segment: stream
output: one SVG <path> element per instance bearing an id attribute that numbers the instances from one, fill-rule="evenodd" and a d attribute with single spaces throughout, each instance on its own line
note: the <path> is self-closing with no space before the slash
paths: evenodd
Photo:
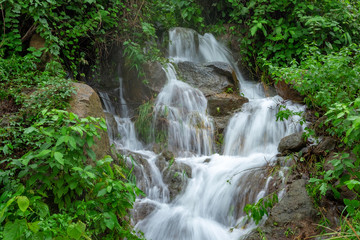
<path id="1" fill-rule="evenodd" d="M 248 219 L 243 210 L 246 204 L 256 202 L 268 194 L 274 177 L 267 174 L 266 168 L 276 163 L 277 147 L 282 137 L 302 130 L 296 116 L 285 121 L 275 121 L 280 104 L 285 104 L 286 108 L 295 111 L 304 111 L 304 106 L 285 101 L 279 96 L 266 97 L 262 84 L 244 79 L 230 51 L 211 34 L 200 35 L 193 30 L 182 28 L 170 29 L 168 55 L 170 63 L 163 66 L 167 77 L 167 82 L 155 100 L 153 122 L 153 127 L 156 132 L 156 122 L 160 119 L 166 119 L 167 150 L 174 154 L 174 163 L 167 162 L 166 168 L 160 164 L 161 156 L 152 151 L 152 147 L 141 142 L 136 136 L 136 132 L 123 95 L 126 90 L 122 86 L 123 77 L 119 78 L 119 103 L 121 107 L 120 115 L 115 112 L 115 107 L 107 100 L 109 96 L 104 92 L 100 92 L 106 111 L 114 116 L 117 126 L 109 125 L 109 138 L 117 149 L 140 156 L 143 162 L 138 164 L 138 185 L 147 196 L 137 199 L 133 214 L 146 211 L 146 217 L 134 220 L 135 228 L 143 232 L 146 239 L 159 240 L 179 239 L 190 240 L 213 240 L 240 239 L 256 227 L 254 222 Z M 249 99 L 240 110 L 233 114 L 228 122 L 224 132 L 222 151 L 216 151 L 215 140 L 215 127 L 213 118 L 208 114 L 208 102 L 206 96 L 198 89 L 181 80 L 176 72 L 176 65 L 182 62 L 191 62 L 201 64 L 212 62 L 221 62 L 232 66 L 240 85 L 239 94 Z M 169 187 L 169 179 L 165 179 L 163 173 L 175 166 L 188 166 L 177 178 L 185 179 L 179 194 L 174 195 Z M 112 134 L 114 127 L 118 134 Z"/>

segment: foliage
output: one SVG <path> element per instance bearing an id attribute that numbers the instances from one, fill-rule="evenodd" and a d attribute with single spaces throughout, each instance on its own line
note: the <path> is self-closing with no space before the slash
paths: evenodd
<path id="1" fill-rule="evenodd" d="M 152 129 L 153 123 L 153 105 L 150 101 L 143 104 L 139 107 L 139 113 L 135 123 L 136 130 L 139 137 L 141 139 L 146 143 L 150 143 L 153 138 L 152 139 L 153 133 L 153 127 Z"/>
<path id="2" fill-rule="evenodd" d="M 342 47 L 358 40 L 360 35 L 359 28 L 359 11 L 358 6 L 354 3 L 350 4 L 342 1 L 320 0 L 322 1 L 306 1 L 292 0 L 294 1 L 277 0 L 265 1 L 259 0 L 243 1 L 227 0 L 220 10 L 224 15 L 229 17 L 228 22 L 235 25 L 230 28 L 233 34 L 239 36 L 240 48 L 242 52 L 242 60 L 248 64 L 252 69 L 260 74 L 259 70 L 266 71 L 268 62 L 274 66 L 285 66 L 295 59 L 300 60 L 307 52 L 305 48 L 306 44 L 314 43 L 320 48 L 322 52 L 330 52 L 339 50 Z"/>
<path id="3" fill-rule="evenodd" d="M 129 223 L 125 218 L 128 214 L 127 209 L 131 208 L 137 194 L 141 193 L 132 182 L 127 181 L 126 172 L 119 166 L 113 163 L 113 159 L 107 156 L 100 160 L 96 161 L 96 157 L 91 147 L 94 143 L 94 137 L 99 137 L 98 130 L 106 130 L 106 121 L 90 117 L 81 119 L 74 114 L 66 111 L 56 109 L 49 111 L 45 110 L 40 113 L 42 117 L 31 126 L 25 129 L 22 134 L 27 136 L 28 141 L 34 141 L 32 149 L 20 158 L 16 159 L 9 158 L 0 162 L 2 164 L 6 163 L 6 167 L 0 171 L 0 183 L 1 187 L 0 196 L 0 235 L 5 239 L 46 239 L 50 238 L 63 239 L 88 239 L 95 237 L 105 239 L 117 239 L 125 237 L 129 239 L 138 239 L 131 231 Z"/>
<path id="4" fill-rule="evenodd" d="M 315 197 L 320 197 L 327 194 L 329 189 L 337 200 L 341 197 L 340 189 L 344 187 L 354 192 L 355 198 L 349 199 L 344 199 L 346 211 L 355 222 L 360 209 L 360 177 L 359 173 L 360 153 L 360 117 L 359 78 L 360 61 L 359 46 L 352 44 L 337 51 L 327 54 L 322 54 L 318 47 L 314 46 L 306 46 L 308 54 L 299 64 L 294 62 L 290 67 L 282 68 L 270 66 L 270 70 L 274 75 L 277 81 L 283 80 L 288 83 L 291 83 L 293 87 L 303 95 L 308 106 L 325 112 L 326 119 L 323 124 L 325 124 L 327 133 L 340 140 L 343 152 L 336 155 L 334 159 L 329 162 L 334 168 L 327 171 L 317 171 L 310 181 Z"/>
<path id="5" fill-rule="evenodd" d="M 278 197 L 276 193 L 274 193 L 260 199 L 257 203 L 253 204 L 247 204 L 244 208 L 245 213 L 246 213 L 249 218 L 251 217 L 255 222 L 255 224 L 258 224 L 263 217 L 264 215 L 268 215 L 268 209 L 273 207 L 277 202 L 278 204 Z"/>

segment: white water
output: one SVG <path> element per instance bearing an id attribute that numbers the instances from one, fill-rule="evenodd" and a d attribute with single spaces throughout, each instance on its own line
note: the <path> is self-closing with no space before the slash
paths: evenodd
<path id="1" fill-rule="evenodd" d="M 233 116 L 229 122 L 226 130 L 223 155 L 213 154 L 213 138 L 214 130 L 212 120 L 207 114 L 207 100 L 201 92 L 185 83 L 178 80 L 172 65 L 167 66 L 168 82 L 158 96 L 155 105 L 154 127 L 158 127 L 160 119 L 164 122 L 162 128 L 168 132 L 167 148 L 177 154 L 176 162 L 189 165 L 192 170 L 192 176 L 183 192 L 171 201 L 169 197 L 169 188 L 163 181 L 161 171 L 156 164 L 160 157 L 153 152 L 140 150 L 142 146 L 136 142 L 123 143 L 124 138 L 119 146 L 134 150 L 136 154 L 142 155 L 146 164 L 137 164 L 143 174 L 138 180 L 138 184 L 145 192 L 147 197 L 137 200 L 134 212 L 134 217 L 144 205 L 149 204 L 155 206 L 155 210 L 144 219 L 137 222 L 135 227 L 139 230 L 143 231 L 147 239 L 158 240 L 180 239 L 189 240 L 213 240 L 239 239 L 255 227 L 254 223 L 246 219 L 243 209 L 247 203 L 253 203 L 267 195 L 272 178 L 267 176 L 265 168 L 276 160 L 277 146 L 281 138 L 294 132 L 302 130 L 294 118 L 284 122 L 275 122 L 278 109 L 278 103 L 284 101 L 278 96 L 266 99 L 263 90 L 257 83 L 244 80 L 233 59 L 230 52 L 210 34 L 199 35 L 193 30 L 177 28 L 170 31 L 169 57 L 176 62 L 185 61 L 191 61 L 201 63 L 218 61 L 228 63 L 232 65 L 241 84 L 241 91 L 250 101 L 243 106 L 241 111 Z M 302 106 L 286 102 L 287 108 L 297 111 L 303 110 Z M 129 135 L 130 140 L 134 137 Z"/>
<path id="2" fill-rule="evenodd" d="M 113 117 L 115 123 L 110 124 L 108 117 L 107 122 L 108 131 L 110 142 L 110 144 L 114 144 L 118 149 L 130 149 L 135 150 L 142 149 L 143 147 L 140 141 L 137 139 L 134 124 L 131 120 L 128 109 L 127 104 L 123 96 L 123 81 L 122 77 L 119 77 L 119 101 L 118 103 L 120 107 L 120 113 L 118 116 L 116 113 L 116 109 L 109 96 L 106 92 L 99 92 L 100 97 L 103 101 L 105 107 L 105 111 Z"/>
<path id="3" fill-rule="evenodd" d="M 202 92 L 197 89 L 192 88 L 190 85 L 177 79 L 173 66 L 169 64 L 166 70 L 168 82 L 158 96 L 155 105 L 155 122 L 160 118 L 166 118 L 167 126 L 164 130 L 168 132 L 168 148 L 178 155 L 182 156 L 194 153 L 197 155 L 210 155 L 213 151 L 213 136 L 214 128 L 211 118 L 206 114 L 207 108 L 207 101 Z"/>

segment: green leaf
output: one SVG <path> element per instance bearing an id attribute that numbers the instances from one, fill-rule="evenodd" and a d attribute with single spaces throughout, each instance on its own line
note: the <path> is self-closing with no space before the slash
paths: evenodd
<path id="1" fill-rule="evenodd" d="M 77 145 L 76 147 L 76 142 L 74 137 L 70 136 L 69 137 L 69 142 L 70 146 L 74 149 L 76 149 Z"/>
<path id="2" fill-rule="evenodd" d="M 112 212 L 106 212 L 102 215 L 104 215 L 104 221 L 106 226 L 111 230 L 116 226 L 114 225 L 118 225 L 118 221 L 116 215 Z"/>
<path id="3" fill-rule="evenodd" d="M 85 231 L 86 225 L 83 223 L 79 221 L 77 224 L 72 224 L 68 226 L 67 231 L 68 236 L 76 240 L 81 238 Z"/>
<path id="4" fill-rule="evenodd" d="M 50 150 L 44 150 L 42 151 L 34 157 L 38 158 L 41 158 L 47 155 L 52 151 Z"/>
<path id="5" fill-rule="evenodd" d="M 97 197 L 99 197 L 104 196 L 107 192 L 107 190 L 108 189 L 104 188 L 102 189 L 98 192 Z"/>
<path id="6" fill-rule="evenodd" d="M 56 146 L 58 146 L 65 142 L 66 144 L 69 140 L 69 136 L 61 136 L 56 143 Z"/>
<path id="7" fill-rule="evenodd" d="M 343 183 L 346 184 L 349 189 L 352 190 L 356 185 L 360 185 L 360 182 L 356 180 L 352 179 L 353 180 L 350 180 Z"/>
<path id="8" fill-rule="evenodd" d="M 3 235 L 4 239 L 2 240 L 19 240 L 22 236 L 24 232 L 27 228 L 27 223 L 25 219 L 21 220 L 16 219 L 15 222 L 7 222 L 4 228 L 4 232 Z"/>
<path id="9" fill-rule="evenodd" d="M 47 216 L 50 212 L 49 213 L 49 208 L 47 204 L 43 203 L 44 202 L 37 201 L 36 204 L 37 209 L 38 213 L 39 216 L 43 218 Z"/>
<path id="10" fill-rule="evenodd" d="M 39 223 L 40 225 L 41 221 L 35 221 L 37 222 L 28 223 L 28 227 L 33 233 L 37 233 L 40 229 Z"/>
<path id="11" fill-rule="evenodd" d="M 28 198 L 25 196 L 18 196 L 17 198 L 17 202 L 19 207 L 22 212 L 25 212 L 29 206 L 29 202 L 30 203 Z"/>
<path id="12" fill-rule="evenodd" d="M 92 149 L 87 149 L 86 151 L 88 155 L 91 159 L 95 161 L 96 159 L 96 155 Z"/>
<path id="13" fill-rule="evenodd" d="M 257 25 L 256 25 L 254 26 L 250 29 L 250 31 L 252 36 L 254 36 L 258 29 Z"/>
<path id="14" fill-rule="evenodd" d="M 55 152 L 54 155 L 55 160 L 58 162 L 62 165 L 64 165 L 64 163 L 63 154 L 59 152 Z"/>

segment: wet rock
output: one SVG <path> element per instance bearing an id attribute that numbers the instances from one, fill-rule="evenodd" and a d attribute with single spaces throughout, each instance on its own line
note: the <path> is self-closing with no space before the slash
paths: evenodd
<path id="1" fill-rule="evenodd" d="M 197 88 L 203 92 L 205 96 L 214 95 L 212 94 L 220 93 L 229 88 L 233 89 L 235 92 L 236 84 L 233 83 L 238 81 L 232 78 L 234 77 L 229 77 L 227 72 L 225 75 L 219 73 L 219 68 L 214 69 L 214 66 L 210 66 L 209 63 L 207 65 L 197 63 L 189 62 L 178 62 L 178 68 L 180 75 L 184 81 L 192 86 Z M 228 68 L 231 68 L 230 64 Z M 224 66 L 226 63 L 223 63 Z"/>
<path id="2" fill-rule="evenodd" d="M 220 93 L 219 94 L 215 94 L 208 97 L 208 104 L 209 114 L 212 116 L 220 116 L 229 115 L 233 113 L 236 110 L 241 108 L 243 104 L 248 102 L 249 100 L 246 98 L 236 94 Z"/>
<path id="3" fill-rule="evenodd" d="M 77 114 L 80 118 L 84 118 L 89 116 L 99 118 L 105 118 L 104 111 L 103 111 L 99 96 L 97 94 L 91 87 L 85 84 L 81 83 L 73 83 L 74 88 L 75 86 L 76 93 L 71 96 L 69 113 L 70 112 Z M 100 131 L 100 140 L 96 136 L 94 139 L 94 144 L 91 148 L 95 153 L 98 159 L 102 158 L 106 155 L 110 155 L 111 153 L 108 134 L 104 131 Z"/>
<path id="4" fill-rule="evenodd" d="M 299 151 L 304 147 L 306 146 L 306 142 L 303 137 L 301 132 L 298 133 L 295 133 L 285 137 L 281 139 L 281 140 L 278 146 L 278 151 L 282 153 L 290 152 L 294 152 Z"/>
<path id="5" fill-rule="evenodd" d="M 144 219 L 154 211 L 157 207 L 154 203 L 147 201 L 145 202 L 135 202 L 134 207 L 132 213 L 132 219 L 134 222 L 134 224 Z"/>
<path id="6" fill-rule="evenodd" d="M 268 97 L 273 97 L 277 95 L 276 89 L 273 86 L 269 85 L 265 84 L 267 83 L 261 82 L 262 86 L 264 90 L 265 96 Z"/>
<path id="7" fill-rule="evenodd" d="M 284 81 L 279 81 L 277 82 L 279 83 L 275 84 L 275 88 L 278 94 L 279 95 L 283 98 L 289 100 L 291 100 L 297 102 L 302 102 L 304 98 L 305 97 L 301 96 L 295 89 L 294 90 L 292 84 L 288 84 Z"/>
<path id="8" fill-rule="evenodd" d="M 236 75 L 235 71 L 232 67 L 232 66 L 226 63 L 222 62 L 211 62 L 209 63 L 205 63 L 204 66 L 213 68 L 215 72 L 219 73 L 221 75 L 227 76 L 230 81 L 234 84 L 236 88 L 239 88 L 239 82 Z"/>
<path id="9" fill-rule="evenodd" d="M 117 126 L 117 123 L 113 114 L 106 112 L 105 113 L 106 121 L 107 125 L 108 133 L 110 139 L 115 139 L 119 134 Z"/>
<path id="10" fill-rule="evenodd" d="M 213 117 L 213 119 L 214 121 L 217 134 L 223 134 L 224 131 L 227 126 L 228 123 L 231 117 L 231 115 L 229 115 L 225 116 Z"/>
<path id="11" fill-rule="evenodd" d="M 188 179 L 192 177 L 192 171 L 191 167 L 183 163 L 179 163 L 175 161 L 177 160 L 166 161 L 166 159 L 161 157 L 157 160 L 156 164 L 159 168 L 162 173 L 163 177 L 163 180 L 168 186 L 170 194 L 170 200 L 173 200 L 185 187 L 188 181 Z"/>
<path id="12" fill-rule="evenodd" d="M 132 173 L 136 178 L 136 184 L 138 188 L 144 192 L 153 185 L 153 178 L 152 180 L 153 175 L 151 171 L 151 167 L 148 161 L 145 159 L 148 157 L 140 153 L 133 152 L 128 150 L 123 150 L 125 151 L 118 151 L 121 155 L 125 156 L 126 160 L 126 166 L 128 169 L 132 169 Z"/>
<path id="13" fill-rule="evenodd" d="M 277 223 L 281 226 L 285 225 L 291 222 L 297 222 L 305 220 L 311 220 L 315 218 L 317 211 L 314 209 L 313 204 L 311 199 L 308 195 L 305 187 L 306 181 L 302 179 L 300 179 L 293 182 L 289 187 L 289 189 L 282 200 L 277 204 L 276 204 L 272 210 L 269 218 L 269 222 L 273 221 Z"/>
<path id="14" fill-rule="evenodd" d="M 123 75 L 124 85 L 123 87 L 126 89 L 126 95 L 125 97 L 127 101 L 132 107 L 136 107 L 149 100 L 159 93 L 166 83 L 167 79 L 166 73 L 162 66 L 159 62 L 148 62 L 143 64 L 142 68 L 145 76 L 139 76 L 139 73 L 134 69 L 136 68 L 125 67 Z"/>
<path id="15" fill-rule="evenodd" d="M 330 137 L 324 137 L 320 143 L 319 144 L 313 151 L 313 153 L 318 155 L 323 154 L 326 152 L 329 152 L 335 149 L 336 145 L 336 140 L 334 138 Z"/>
<path id="16" fill-rule="evenodd" d="M 311 199 L 308 195 L 305 186 L 306 182 L 303 178 L 295 181 L 288 187 L 288 190 L 283 198 L 270 211 L 269 217 L 260 229 L 261 234 L 265 236 L 267 240 L 289 239 L 293 239 L 294 236 L 299 236 L 299 239 L 303 239 L 309 236 L 315 235 L 316 231 L 316 227 L 315 223 L 317 222 L 317 212 L 314 207 Z M 249 240 L 262 239 L 258 231 L 253 231 L 244 239 Z"/>

